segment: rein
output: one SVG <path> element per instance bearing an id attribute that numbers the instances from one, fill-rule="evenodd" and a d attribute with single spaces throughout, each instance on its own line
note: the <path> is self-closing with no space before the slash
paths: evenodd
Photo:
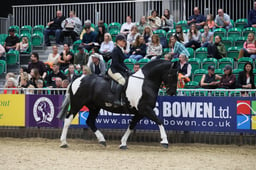
<path id="1" fill-rule="evenodd" d="M 136 78 L 143 80 L 144 80 L 144 78 L 132 75 L 130 76 Z"/>

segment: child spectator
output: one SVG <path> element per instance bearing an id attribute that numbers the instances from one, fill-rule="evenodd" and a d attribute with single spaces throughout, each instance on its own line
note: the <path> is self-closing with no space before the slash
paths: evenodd
<path id="1" fill-rule="evenodd" d="M 22 37 L 22 40 L 19 44 L 19 49 L 21 53 L 27 52 L 27 51 L 29 47 L 28 38 L 26 37 Z"/>
<path id="2" fill-rule="evenodd" d="M 213 31 L 215 24 L 213 17 L 213 15 L 212 14 L 208 14 L 207 16 L 207 20 L 206 23 L 208 24 L 206 24 L 209 28 L 212 32 Z"/>

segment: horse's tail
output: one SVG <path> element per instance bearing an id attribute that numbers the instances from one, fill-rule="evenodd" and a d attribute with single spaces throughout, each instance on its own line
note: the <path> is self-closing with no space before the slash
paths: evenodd
<path id="1" fill-rule="evenodd" d="M 68 110 L 70 102 L 70 95 L 69 91 L 71 84 L 69 84 L 69 86 L 67 88 L 64 101 L 63 102 L 61 108 L 61 110 L 57 116 L 57 118 L 61 119 L 62 120 L 66 117 Z"/>

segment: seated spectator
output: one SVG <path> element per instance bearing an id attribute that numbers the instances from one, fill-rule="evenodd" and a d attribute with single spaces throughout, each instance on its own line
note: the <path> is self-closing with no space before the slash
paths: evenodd
<path id="1" fill-rule="evenodd" d="M 91 70 L 90 69 L 87 65 L 83 65 L 82 70 L 82 75 L 87 75 L 91 74 Z"/>
<path id="2" fill-rule="evenodd" d="M 220 81 L 219 88 L 232 89 L 234 89 L 236 86 L 236 78 L 234 74 L 232 72 L 232 67 L 230 65 L 226 65 L 224 69 L 224 74 L 221 79 Z"/>
<path id="3" fill-rule="evenodd" d="M 127 36 L 130 32 L 131 29 L 133 25 L 134 25 L 136 24 L 132 23 L 132 17 L 131 16 L 127 16 L 126 18 L 126 22 L 122 24 L 120 31 L 120 33 L 126 35 Z"/>
<path id="4" fill-rule="evenodd" d="M 66 79 L 70 82 L 74 81 L 76 78 L 80 76 L 77 70 L 75 70 L 75 66 L 73 64 L 69 64 L 67 71 L 66 70 L 65 74 L 67 78 Z"/>
<path id="5" fill-rule="evenodd" d="M 29 49 L 29 45 L 28 38 L 26 37 L 22 37 L 22 41 L 19 43 L 19 47 L 20 53 L 28 52 L 26 51 Z"/>
<path id="6" fill-rule="evenodd" d="M 62 21 L 61 25 L 63 29 L 61 33 L 60 40 L 61 43 L 65 42 L 64 41 L 64 37 L 68 36 L 72 36 L 71 37 L 74 43 L 77 40 L 82 30 L 82 24 L 81 20 L 77 17 L 76 16 L 74 12 L 75 11 L 70 11 L 69 14 L 69 18 L 66 18 L 66 19 Z"/>
<path id="7" fill-rule="evenodd" d="M 131 47 L 130 51 L 130 55 L 129 58 L 136 59 L 137 61 L 144 57 L 146 54 L 147 47 L 144 41 L 144 40 L 143 36 L 139 35 L 138 37 L 137 35 L 135 42 Z"/>
<path id="8" fill-rule="evenodd" d="M 136 25 L 133 25 L 131 29 L 129 34 L 127 36 L 127 40 L 131 46 L 132 44 L 133 46 L 133 42 L 134 43 L 137 36 L 141 34 L 138 32 L 138 29 Z"/>
<path id="9" fill-rule="evenodd" d="M 169 30 L 174 28 L 173 17 L 170 13 L 169 9 L 165 9 L 164 12 L 163 16 L 161 18 L 161 29 L 165 30 L 167 33 Z"/>
<path id="10" fill-rule="evenodd" d="M 74 62 L 74 55 L 70 50 L 70 46 L 68 44 L 64 44 L 64 49 L 62 53 L 61 51 L 59 58 L 58 57 L 58 62 L 60 65 L 60 70 L 65 71 L 65 69 L 67 69 L 69 64 L 73 64 Z"/>
<path id="11" fill-rule="evenodd" d="M 27 74 L 24 76 L 29 76 L 28 72 L 28 70 L 26 66 L 21 66 L 19 70 L 19 76 L 18 74 L 16 81 L 17 79 L 18 86 L 20 86 L 21 76 L 23 76 L 23 74 Z M 27 79 L 29 80 L 30 78 L 30 77 Z M 15 75 L 14 76 L 15 78 Z"/>
<path id="12" fill-rule="evenodd" d="M 15 79 L 16 78 L 10 77 L 9 77 L 5 83 L 4 88 L 17 88 L 17 83 Z M 4 94 L 18 94 L 19 93 L 18 90 L 13 89 L 11 90 L 5 89 L 4 92 Z"/>
<path id="13" fill-rule="evenodd" d="M 97 53 L 100 58 L 100 60 L 104 61 L 104 59 L 102 55 L 100 55 L 99 50 L 97 47 L 93 47 L 92 50 L 92 52 L 90 56 L 89 57 L 88 61 L 87 66 L 90 67 L 90 65 L 92 62 L 92 55 L 96 53 Z"/>
<path id="14" fill-rule="evenodd" d="M 96 53 L 95 52 L 92 56 L 92 63 L 90 65 L 90 69 L 92 73 L 102 76 L 105 75 L 106 69 L 104 61 L 101 60 L 99 55 Z"/>
<path id="15" fill-rule="evenodd" d="M 210 30 L 208 26 L 206 24 L 204 27 L 204 33 L 202 33 L 202 39 L 201 43 L 202 47 L 208 47 L 208 45 L 213 43 L 213 32 L 210 32 Z"/>
<path id="16" fill-rule="evenodd" d="M 256 1 L 254 1 L 254 5 L 253 9 L 250 10 L 248 17 L 248 23 L 247 27 L 252 27 L 256 28 Z"/>
<path id="17" fill-rule="evenodd" d="M 181 43 L 177 41 L 177 37 L 174 35 L 173 34 L 170 38 L 168 45 L 171 50 L 169 53 L 165 55 L 165 58 L 169 60 L 174 59 L 172 58 L 177 58 L 182 54 L 184 54 L 186 56 L 190 56 L 189 52 L 188 51 L 185 46 Z"/>
<path id="18" fill-rule="evenodd" d="M 99 45 L 97 44 L 96 44 L 96 40 L 97 36 L 96 32 L 92 31 L 91 30 L 91 23 L 89 22 L 87 23 L 85 23 L 85 27 L 84 28 L 86 32 L 83 34 L 82 43 L 82 44 L 88 52 L 96 45 Z"/>
<path id="19" fill-rule="evenodd" d="M 62 79 L 60 77 L 56 77 L 54 86 L 51 88 L 62 88 Z M 53 95 L 64 95 L 66 90 L 52 90 L 51 93 Z"/>
<path id="20" fill-rule="evenodd" d="M 176 29 L 175 33 L 172 35 L 175 35 L 177 39 L 177 41 L 183 44 L 187 43 L 188 41 L 187 36 L 188 35 L 184 33 L 181 25 L 177 25 L 175 29 Z"/>
<path id="21" fill-rule="evenodd" d="M 241 48 L 240 50 L 238 58 L 239 59 L 243 57 L 249 57 L 255 60 L 256 58 L 256 43 L 254 33 L 249 33 L 247 39 L 244 43 L 242 50 Z"/>
<path id="22" fill-rule="evenodd" d="M 39 56 L 37 52 L 33 52 L 31 55 L 31 58 L 30 56 L 31 61 L 28 65 L 28 73 L 30 73 L 33 68 L 34 68 L 38 69 L 39 73 L 40 76 L 44 79 L 46 76 L 46 67 L 44 63 L 45 62 L 43 62 L 39 60 Z"/>
<path id="23" fill-rule="evenodd" d="M 145 26 L 145 28 L 144 28 L 142 36 L 144 37 L 144 40 L 147 45 L 149 45 L 150 41 L 151 43 L 151 38 L 153 34 L 152 30 L 150 26 Z"/>
<path id="24" fill-rule="evenodd" d="M 149 24 L 152 30 L 153 31 L 154 31 L 160 28 L 161 26 L 161 20 L 158 16 L 158 14 L 156 10 L 154 10 L 151 12 L 151 16 L 148 16 Z"/>
<path id="25" fill-rule="evenodd" d="M 104 37 L 104 41 L 102 42 L 99 50 L 100 54 L 102 54 L 103 57 L 105 62 L 106 62 L 110 61 L 108 60 L 111 59 L 111 54 L 114 48 L 114 45 L 115 47 L 113 40 L 112 42 L 112 38 L 110 34 L 111 33 L 105 33 Z"/>
<path id="26" fill-rule="evenodd" d="M 19 44 L 20 40 L 19 40 L 18 36 L 15 35 L 15 31 L 12 27 L 8 32 L 9 32 L 9 36 L 5 39 L 4 47 L 6 52 L 8 52 L 10 50 L 19 50 Z"/>
<path id="27" fill-rule="evenodd" d="M 84 23 L 84 26 L 87 25 L 87 28 L 90 24 L 90 30 L 93 32 L 96 30 L 92 27 L 91 22 L 90 20 L 86 20 Z M 86 33 L 86 29 L 84 28 L 83 28 L 81 33 L 80 36 L 80 40 L 84 39 L 83 38 L 84 33 Z M 99 20 L 99 22 L 100 22 L 100 21 Z"/>
<path id="28" fill-rule="evenodd" d="M 140 68 L 140 64 L 136 62 L 133 67 L 133 73 L 136 73 Z"/>
<path id="29" fill-rule="evenodd" d="M 198 7 L 195 7 L 194 10 L 194 15 L 190 16 L 188 21 L 187 22 L 190 27 L 192 25 L 190 24 L 195 24 L 195 25 L 198 30 L 202 28 L 203 28 L 204 24 L 205 26 L 206 19 L 204 15 L 200 14 L 200 11 Z"/>
<path id="30" fill-rule="evenodd" d="M 191 24 L 191 27 L 188 34 L 188 41 L 185 45 L 185 47 L 190 47 L 194 49 L 194 50 L 201 47 L 201 41 L 200 43 L 201 36 L 201 32 L 197 30 L 196 26 L 195 24 Z"/>
<path id="31" fill-rule="evenodd" d="M 206 24 L 209 28 L 212 32 L 215 26 L 215 24 L 212 14 L 208 14 L 206 20 Z"/>
<path id="32" fill-rule="evenodd" d="M 56 17 L 51 20 L 51 21 L 47 23 L 48 29 L 47 27 L 44 31 L 44 35 L 45 45 L 47 46 L 51 46 L 49 38 L 49 35 L 55 35 L 56 40 L 56 44 L 60 44 L 60 38 L 62 30 L 61 24 L 65 18 L 62 14 L 62 11 L 58 10 L 56 13 Z"/>
<path id="33" fill-rule="evenodd" d="M 36 68 L 32 68 L 30 73 L 30 77 L 31 77 L 29 81 L 29 84 L 33 85 L 36 89 L 38 87 L 36 85 L 38 80 L 42 78 L 41 77 L 38 69 Z"/>
<path id="34" fill-rule="evenodd" d="M 125 41 L 125 45 L 124 49 L 123 47 L 124 51 L 125 58 L 128 58 L 130 50 L 130 46 L 131 46 L 129 42 L 127 41 Z"/>
<path id="35" fill-rule="evenodd" d="M 0 43 L 0 60 L 5 60 L 5 49 Z"/>
<path id="36" fill-rule="evenodd" d="M 77 52 L 74 56 L 74 64 L 79 65 L 84 65 L 88 63 L 88 58 L 89 56 L 85 53 L 84 48 L 84 46 L 80 44 L 78 48 L 78 54 Z"/>
<path id="37" fill-rule="evenodd" d="M 209 67 L 208 65 L 208 73 L 203 75 L 200 82 L 200 86 L 203 88 L 208 89 L 213 89 L 218 88 L 220 82 L 221 76 L 220 76 L 216 74 L 215 75 L 215 70 L 214 66 L 210 65 Z"/>
<path id="38" fill-rule="evenodd" d="M 226 57 L 227 54 L 225 46 L 221 41 L 221 37 L 217 35 L 216 37 L 215 35 L 215 43 L 213 44 L 209 44 L 207 48 L 208 54 L 208 58 L 213 58 L 211 57 L 218 59 L 222 59 L 220 58 Z"/>
<path id="39" fill-rule="evenodd" d="M 60 54 L 58 52 L 58 47 L 55 45 L 53 45 L 52 48 L 52 54 L 51 52 L 48 56 L 47 62 L 46 60 L 45 64 L 48 64 L 52 70 L 52 68 L 53 64 L 57 64 L 58 62 L 58 58 L 59 60 Z"/>
<path id="40" fill-rule="evenodd" d="M 99 47 L 104 40 L 104 36 L 106 32 L 106 28 L 105 28 L 104 24 L 100 24 L 99 26 L 98 24 L 98 30 L 96 38 L 96 44 L 97 42 Z"/>
<path id="41" fill-rule="evenodd" d="M 36 84 L 37 88 L 40 88 L 40 90 L 38 89 L 34 91 L 34 94 L 47 94 L 47 90 L 42 90 L 43 87 L 44 89 L 44 81 L 40 79 L 39 79 Z"/>
<path id="42" fill-rule="evenodd" d="M 158 35 L 157 34 L 153 34 L 152 36 L 152 40 L 150 44 L 148 45 L 145 58 L 153 59 L 157 59 L 161 58 L 162 52 L 163 51 L 161 43 L 160 44 L 160 39 Z"/>
<path id="43" fill-rule="evenodd" d="M 68 81 L 70 80 L 64 79 L 62 82 L 61 88 L 62 87 L 63 88 L 67 88 L 70 82 Z"/>
<path id="44" fill-rule="evenodd" d="M 251 89 L 255 89 L 254 77 L 253 70 L 253 64 L 250 62 L 246 62 L 244 66 L 244 70 L 240 72 L 238 78 L 237 82 L 237 86 L 238 88 Z"/>
<path id="45" fill-rule="evenodd" d="M 28 73 L 24 72 L 20 75 L 20 82 L 18 83 L 18 87 L 21 88 L 28 88 L 28 87 L 30 84 L 30 76 L 29 78 Z"/>
<path id="46" fill-rule="evenodd" d="M 188 57 L 187 59 L 186 55 L 182 54 L 180 56 L 179 54 L 179 59 L 178 66 L 177 71 L 178 69 L 178 78 L 177 87 L 180 88 L 184 88 L 185 84 L 186 83 L 190 81 L 190 79 L 192 67 L 190 63 L 188 63 Z"/>
<path id="47" fill-rule="evenodd" d="M 219 9 L 218 11 L 218 15 L 216 15 L 215 20 L 215 28 L 225 28 L 227 30 L 231 28 L 232 28 L 232 23 L 230 21 L 230 16 L 228 14 L 224 13 L 223 9 Z"/>
<path id="48" fill-rule="evenodd" d="M 137 24 L 137 27 L 140 34 L 142 35 L 144 30 L 146 26 L 149 26 L 147 22 L 147 20 L 145 16 L 142 16 L 140 20 Z"/>
<path id="49" fill-rule="evenodd" d="M 60 72 L 60 68 L 59 64 L 53 64 L 53 67 L 51 72 L 47 75 L 45 79 L 47 83 L 46 86 L 48 87 L 52 87 L 54 86 L 56 77 L 61 77 L 59 78 L 65 79 L 67 78 L 65 74 L 61 71 Z"/>

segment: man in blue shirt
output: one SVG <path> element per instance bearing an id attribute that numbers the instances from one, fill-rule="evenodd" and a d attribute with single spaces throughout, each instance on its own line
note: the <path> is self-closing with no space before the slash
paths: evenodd
<path id="1" fill-rule="evenodd" d="M 252 27 L 256 28 L 256 0 L 254 3 L 254 9 L 250 10 L 248 18 L 248 27 Z"/>
<path id="2" fill-rule="evenodd" d="M 187 20 L 188 25 L 192 25 L 190 24 L 195 23 L 198 30 L 202 28 L 203 28 L 203 25 L 204 27 L 206 21 L 206 17 L 204 15 L 200 14 L 200 11 L 198 7 L 195 7 L 194 10 L 194 15 L 190 16 L 188 22 Z"/>
<path id="3" fill-rule="evenodd" d="M 86 31 L 83 36 L 82 40 L 82 44 L 88 52 L 94 47 L 96 40 L 97 34 L 93 31 L 91 31 L 91 25 L 87 24 L 85 24 L 85 28 L 84 28 Z"/>

